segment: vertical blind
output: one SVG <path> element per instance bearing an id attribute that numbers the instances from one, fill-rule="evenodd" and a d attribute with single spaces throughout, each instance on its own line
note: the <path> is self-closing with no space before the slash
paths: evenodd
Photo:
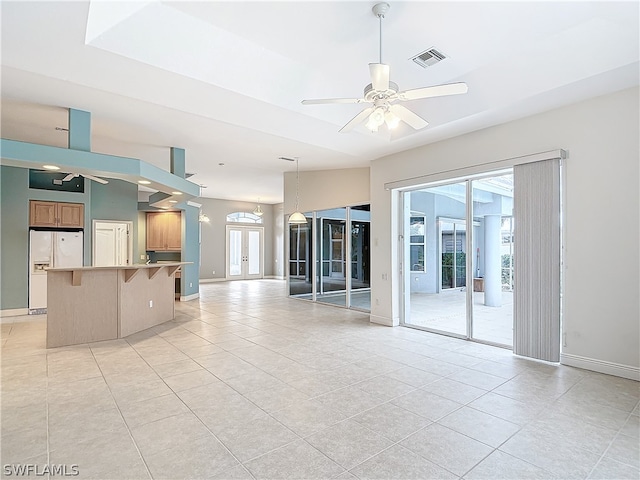
<path id="1" fill-rule="evenodd" d="M 515 223 L 514 278 L 515 282 L 514 297 L 514 354 L 552 362 L 560 362 L 560 264 L 561 254 L 560 209 L 560 159 L 552 159 L 514 166 L 514 211 Z"/>

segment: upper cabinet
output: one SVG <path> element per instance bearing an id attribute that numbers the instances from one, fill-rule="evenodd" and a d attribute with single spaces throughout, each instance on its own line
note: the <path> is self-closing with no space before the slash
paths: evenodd
<path id="1" fill-rule="evenodd" d="M 33 227 L 75 228 L 84 228 L 84 204 L 77 203 L 50 202 L 46 201 L 30 200 L 30 206 L 29 225 Z"/>
<path id="2" fill-rule="evenodd" d="M 181 237 L 182 233 L 181 216 L 181 212 L 177 211 L 175 212 L 148 212 L 147 215 L 146 236 L 147 234 L 146 249 L 149 251 L 181 251 Z"/>

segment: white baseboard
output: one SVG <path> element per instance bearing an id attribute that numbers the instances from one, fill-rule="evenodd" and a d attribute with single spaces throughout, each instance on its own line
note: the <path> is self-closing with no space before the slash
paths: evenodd
<path id="1" fill-rule="evenodd" d="M 199 298 L 199 293 L 196 293 L 191 295 L 185 296 L 180 296 L 180 301 L 190 301 Z"/>
<path id="2" fill-rule="evenodd" d="M 207 279 L 199 279 L 199 283 L 203 284 L 206 283 L 212 283 L 219 282 L 232 281 L 232 280 L 225 278 L 211 278 Z M 262 278 L 267 279 L 272 279 L 283 280 L 287 279 L 285 277 L 277 276 L 265 276 Z"/>
<path id="3" fill-rule="evenodd" d="M 562 353 L 560 361 L 561 364 L 575 367 L 624 378 L 640 381 L 640 368 L 586 357 L 570 354 L 566 354 Z"/>
<path id="4" fill-rule="evenodd" d="M 393 319 L 391 318 L 370 314 L 370 322 L 373 323 L 381 325 L 393 327 L 393 326 L 397 326 L 399 323 Z"/>
<path id="5" fill-rule="evenodd" d="M 29 309 L 27 308 L 21 308 L 19 309 L 8 309 L 0 310 L 0 318 L 3 317 L 8 317 L 19 316 L 28 315 L 29 313 Z"/>

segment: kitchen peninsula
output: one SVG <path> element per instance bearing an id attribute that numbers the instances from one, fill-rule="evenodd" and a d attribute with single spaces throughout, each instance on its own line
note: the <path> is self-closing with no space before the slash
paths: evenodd
<path id="1" fill-rule="evenodd" d="M 181 266 L 191 262 L 170 263 L 123 266 L 47 268 L 47 348 L 108 340 L 122 338 L 175 318 L 174 295 L 174 276 Z"/>

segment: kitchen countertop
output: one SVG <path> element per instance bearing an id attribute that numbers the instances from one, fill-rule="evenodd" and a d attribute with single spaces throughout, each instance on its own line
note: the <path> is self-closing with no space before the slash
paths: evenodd
<path id="1" fill-rule="evenodd" d="M 107 269 L 122 269 L 126 270 L 139 269 L 160 268 L 165 267 L 173 267 L 191 264 L 194 262 L 162 262 L 160 263 L 138 264 L 114 266 L 88 266 L 66 267 L 53 267 L 44 269 L 47 271 L 79 271 Z"/>

